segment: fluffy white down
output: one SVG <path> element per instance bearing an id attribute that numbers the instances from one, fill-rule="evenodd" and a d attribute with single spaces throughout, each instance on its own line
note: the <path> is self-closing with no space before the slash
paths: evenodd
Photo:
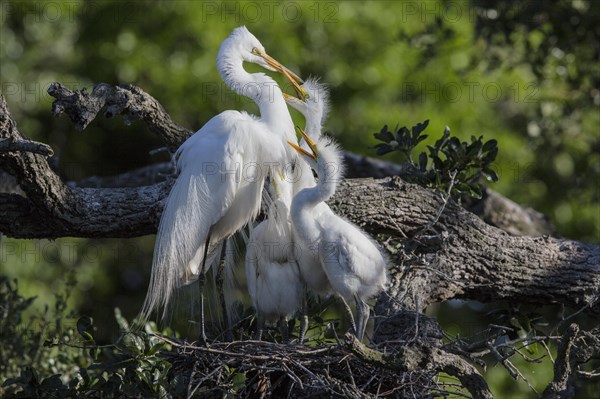
<path id="1" fill-rule="evenodd" d="M 305 158 L 317 172 L 320 181 L 315 186 L 303 189 L 294 198 L 291 209 L 292 222 L 296 235 L 306 248 L 318 248 L 319 262 L 333 290 L 349 300 L 355 297 L 366 300 L 384 289 L 387 281 L 387 263 L 376 244 L 358 227 L 333 212 L 325 202 L 334 194 L 338 183 L 342 180 L 343 169 L 341 148 L 329 138 L 321 136 L 317 142 L 318 157 L 316 162 Z"/>
<path id="2" fill-rule="evenodd" d="M 303 296 L 303 288 L 298 266 L 293 260 L 293 243 L 289 241 L 290 233 L 290 223 L 286 204 L 281 200 L 276 200 L 270 206 L 268 218 L 255 227 L 251 233 L 247 247 L 246 264 L 246 272 L 248 291 L 254 306 L 259 315 L 267 320 L 275 320 L 282 316 L 287 316 L 293 313 L 301 307 Z"/>
<path id="3" fill-rule="evenodd" d="M 322 215 L 318 222 L 322 233 L 319 245 L 319 259 L 333 289 L 349 301 L 355 294 L 364 299 L 370 298 L 384 289 L 387 282 L 386 272 L 387 268 L 385 259 L 372 240 L 363 233 L 359 228 L 343 218 L 332 213 L 330 214 Z"/>

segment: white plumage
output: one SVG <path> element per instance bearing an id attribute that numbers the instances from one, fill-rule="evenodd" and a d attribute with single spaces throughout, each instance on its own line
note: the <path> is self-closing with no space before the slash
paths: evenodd
<path id="1" fill-rule="evenodd" d="M 291 210 L 292 224 L 297 238 L 307 246 L 317 248 L 318 258 L 333 290 L 347 300 L 353 299 L 356 303 L 357 313 L 356 334 L 359 339 L 363 337 L 370 311 L 365 301 L 384 289 L 387 280 L 385 259 L 373 241 L 355 225 L 335 214 L 324 202 L 332 197 L 338 184 L 343 178 L 342 154 L 340 148 L 328 138 L 323 136 L 315 143 L 305 134 L 305 139 L 311 148 L 313 154 L 296 147 L 303 157 L 317 173 L 319 180 L 316 186 L 301 190 L 293 199 Z M 326 207 L 315 217 L 314 210 L 317 206 Z"/>
<path id="2" fill-rule="evenodd" d="M 308 96 L 304 101 L 294 97 L 284 94 L 285 99 L 288 104 L 303 114 L 305 118 L 305 133 L 315 141 L 321 136 L 322 126 L 326 118 L 329 106 L 329 93 L 327 87 L 319 83 L 317 78 L 308 78 L 302 86 Z M 297 260 L 302 278 L 308 289 L 319 295 L 328 295 L 332 293 L 332 289 L 326 274 L 319 261 L 317 248 L 307 245 L 305 241 L 294 239 L 297 249 Z M 293 183 L 293 193 L 297 194 L 300 190 L 315 186 L 316 184 L 311 168 L 307 163 L 299 160 L 296 167 L 295 179 Z M 312 211 L 313 217 L 318 218 L 321 213 L 330 211 L 328 206 L 324 202 L 315 206 Z M 305 140 L 301 138 L 300 142 L 302 147 L 308 150 L 309 148 Z M 291 200 L 288 207 L 291 208 Z"/>
<path id="3" fill-rule="evenodd" d="M 247 247 L 245 268 L 246 272 L 248 291 L 257 314 L 257 336 L 260 337 L 265 321 L 282 320 L 302 307 L 304 290 L 298 266 L 294 259 L 295 250 L 291 232 L 291 223 L 289 219 L 289 206 L 291 194 L 288 185 L 282 185 L 278 175 L 274 175 L 273 187 L 277 193 L 277 197 L 269 207 L 267 218 L 252 230 Z M 286 333 L 282 331 L 282 335 L 286 338 Z"/>
<path id="4" fill-rule="evenodd" d="M 283 319 L 302 307 L 305 285 L 317 293 L 328 294 L 331 290 L 326 274 L 320 265 L 316 251 L 312 251 L 294 240 L 289 212 L 292 199 L 292 192 L 296 192 L 303 188 L 315 186 L 315 181 L 309 166 L 301 161 L 296 163 L 294 175 L 276 174 L 271 176 L 270 193 L 274 200 L 268 211 L 267 218 L 256 227 L 251 233 L 247 249 L 246 264 L 246 272 L 249 294 L 257 314 L 257 336 L 260 337 L 265 320 Z M 287 103 L 304 114 L 306 121 L 306 127 L 315 139 L 320 136 L 322 120 L 327 107 L 327 90 L 314 79 L 308 79 L 302 86 L 307 95 L 307 99 L 303 101 L 283 93 Z M 304 315 L 301 325 L 300 341 L 302 341 L 307 323 Z"/>
<path id="5" fill-rule="evenodd" d="M 154 309 L 162 307 L 164 316 L 173 293 L 177 287 L 191 282 L 204 274 L 211 265 L 211 251 L 223 241 L 256 217 L 260 209 L 262 191 L 266 175 L 272 170 L 283 167 L 290 159 L 290 151 L 284 140 L 295 140 L 293 125 L 280 89 L 273 79 L 261 73 L 248 74 L 243 67 L 244 61 L 260 65 L 267 69 L 282 72 L 289 78 L 300 80 L 279 63 L 266 54 L 263 46 L 244 26 L 236 29 L 221 45 L 217 59 L 217 67 L 225 83 L 237 93 L 248 97 L 256 102 L 260 110 L 260 118 L 239 111 L 226 111 L 214 117 L 181 145 L 176 154 L 178 176 L 165 205 L 156 239 L 150 286 L 141 314 L 146 320 Z"/>

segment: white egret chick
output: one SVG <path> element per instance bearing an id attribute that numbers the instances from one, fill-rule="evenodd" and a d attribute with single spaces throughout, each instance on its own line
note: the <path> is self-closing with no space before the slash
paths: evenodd
<path id="1" fill-rule="evenodd" d="M 162 307 L 164 318 L 170 300 L 176 288 L 199 279 L 201 291 L 205 273 L 212 263 L 208 258 L 219 244 L 256 217 L 260 209 L 262 191 L 265 179 L 270 170 L 282 167 L 290 158 L 290 152 L 284 140 L 296 141 L 293 125 L 280 88 L 273 79 L 262 73 L 247 73 L 243 67 L 244 62 L 255 63 L 269 70 L 283 73 L 292 83 L 301 96 L 303 92 L 297 84 L 302 80 L 265 53 L 263 45 L 244 27 L 236 28 L 222 43 L 217 58 L 217 66 L 223 81 L 238 94 L 251 98 L 259 107 L 260 117 L 237 111 L 226 111 L 214 117 L 182 144 L 176 153 L 178 176 L 165 205 L 156 238 L 150 286 L 141 313 L 142 319 L 146 320 L 154 309 Z M 205 341 L 203 313 L 201 309 L 201 339 Z"/>
<path id="2" fill-rule="evenodd" d="M 257 328 L 256 339 L 260 339 L 266 321 L 279 320 L 282 336 L 284 343 L 289 340 L 286 318 L 301 308 L 303 303 L 304 284 L 300 276 L 299 267 L 295 260 L 289 216 L 289 205 L 291 201 L 291 185 L 282 184 L 278 174 L 273 174 L 271 186 L 275 199 L 270 205 L 267 218 L 259 224 L 252 230 L 247 247 L 245 268 L 247 280 L 248 291 L 257 314 Z M 305 334 L 302 327 L 300 336 Z"/>
<path id="3" fill-rule="evenodd" d="M 329 93 L 326 86 L 319 83 L 317 78 L 308 78 L 301 87 L 306 93 L 304 101 L 283 93 L 286 103 L 302 113 L 306 120 L 305 131 L 315 141 L 320 137 L 323 124 L 326 118 L 329 106 Z M 313 248 L 307 247 L 302 240 L 294 240 L 298 248 L 298 262 L 303 280 L 308 288 L 316 294 L 327 295 L 332 294 L 332 289 L 326 274 L 320 264 L 317 251 Z M 316 183 L 309 165 L 305 162 L 299 160 L 296 166 L 297 171 L 294 175 L 293 190 L 294 194 L 305 188 L 314 187 Z M 317 217 L 322 212 L 330 211 L 328 206 L 324 203 L 319 203 L 313 210 L 313 216 Z M 300 141 L 302 147 L 309 151 L 309 148 L 304 139 Z M 291 201 L 289 207 L 291 208 Z"/>
<path id="4" fill-rule="evenodd" d="M 313 141 L 317 141 L 321 134 L 323 125 L 327 117 L 329 109 L 329 91 L 325 85 L 320 83 L 318 78 L 310 77 L 300 86 L 306 93 L 306 98 L 303 100 L 285 93 L 283 93 L 286 103 L 301 113 L 305 118 L 306 123 L 304 131 Z M 301 140 L 301 147 L 308 151 L 309 149 L 304 140 Z"/>
<path id="5" fill-rule="evenodd" d="M 353 299 L 356 304 L 356 326 L 355 333 L 359 341 L 363 338 L 370 312 L 367 300 L 383 290 L 387 281 L 386 260 L 375 244 L 363 231 L 353 224 L 333 213 L 330 208 L 316 217 L 313 213 L 315 207 L 332 197 L 338 184 L 343 178 L 342 154 L 340 148 L 330 139 L 324 136 L 318 139 L 316 143 L 302 131 L 301 133 L 312 151 L 307 151 L 290 142 L 303 158 L 317 173 L 319 180 L 316 186 L 304 189 L 294 196 L 291 209 L 292 224 L 297 238 L 309 246 L 318 247 L 318 257 L 332 287 L 340 295 L 347 300 Z"/>

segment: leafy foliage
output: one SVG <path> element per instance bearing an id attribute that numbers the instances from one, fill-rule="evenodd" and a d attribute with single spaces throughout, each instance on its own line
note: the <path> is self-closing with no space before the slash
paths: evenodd
<path id="1" fill-rule="evenodd" d="M 159 332 L 155 324 L 150 322 L 143 326 L 133 327 L 116 307 L 114 314 L 120 329 L 120 336 L 113 345 L 99 345 L 94 338 L 97 329 L 91 317 L 81 316 L 69 327 L 65 321 L 74 320 L 71 314 L 66 313 L 66 299 L 71 287 L 65 288 L 65 294 L 57 295 L 54 312 L 30 316 L 30 321 L 26 323 L 25 313 L 30 310 L 35 298 L 24 298 L 19 294 L 16 282 L 0 277 L 0 338 L 4 344 L 0 348 L 0 354 L 7 362 L 0 363 L 0 396 L 10 398 L 93 397 L 122 397 L 126 398 L 153 397 L 167 398 L 184 397 L 188 388 L 189 376 L 173 370 L 176 361 L 181 362 L 181 358 L 174 357 L 172 345 L 158 336 L 162 335 L 177 336 L 170 328 Z M 338 341 L 335 331 L 337 322 L 331 316 L 332 297 L 323 301 L 315 298 L 309 301 L 309 313 L 314 315 L 308 334 L 307 346 L 317 346 Z M 234 368 L 223 365 L 227 372 L 222 376 L 220 389 L 234 394 L 246 391 L 247 376 Z M 281 340 L 278 330 L 272 329 L 265 335 L 276 340 Z M 242 327 L 243 333 L 248 335 L 253 326 L 250 322 Z M 294 319 L 289 328 L 294 329 Z"/>
<path id="2" fill-rule="evenodd" d="M 393 152 L 401 152 L 408 171 L 404 177 L 408 181 L 420 184 L 424 186 L 437 188 L 446 191 L 451 188 L 451 194 L 458 198 L 467 196 L 481 199 L 483 187 L 481 183 L 483 178 L 491 182 L 498 182 L 498 176 L 491 166 L 498 153 L 497 141 L 493 139 L 483 142 L 483 136 L 471 136 L 470 142 L 462 141 L 458 138 L 451 135 L 450 129 L 446 127 L 442 136 L 431 146 L 427 145 L 428 153 L 421 151 L 416 162 L 413 158 L 413 152 L 417 145 L 426 139 L 428 135 L 422 134 L 429 124 L 429 119 L 414 126 L 410 130 L 404 126 L 400 128 L 396 127 L 393 132 L 389 132 L 387 124 L 378 132 L 374 134 L 375 138 L 383 142 L 374 147 L 378 155 L 383 155 Z M 429 160 L 432 166 L 428 169 Z"/>
<path id="3" fill-rule="evenodd" d="M 0 354 L 5 361 L 0 364 L 0 394 L 4 397 L 14 398 L 77 397 L 179 397 L 184 388 L 174 376 L 169 375 L 171 364 L 164 355 L 171 347 L 154 334 L 154 323 L 145 325 L 146 331 L 133 331 L 119 310 L 115 308 L 115 317 L 123 333 L 115 344 L 100 346 L 94 340 L 95 327 L 92 319 L 86 316 L 78 318 L 74 326 L 67 326 L 65 322 L 73 319 L 66 311 L 66 295 L 57 295 L 54 312 L 31 316 L 26 324 L 24 315 L 36 298 L 24 298 L 18 293 L 17 282 L 0 277 L 0 340 L 4 343 L 0 348 Z"/>

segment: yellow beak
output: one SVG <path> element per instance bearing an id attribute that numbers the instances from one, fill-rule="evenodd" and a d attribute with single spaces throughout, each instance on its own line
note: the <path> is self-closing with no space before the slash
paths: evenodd
<path id="1" fill-rule="evenodd" d="M 314 160 L 316 160 L 316 157 L 312 154 L 295 144 L 290 141 L 288 141 L 288 144 L 293 147 L 296 151 L 300 153 L 300 154 L 310 158 Z"/>
<path id="2" fill-rule="evenodd" d="M 318 157 L 318 150 L 316 146 L 316 144 L 300 127 L 296 126 L 295 125 L 296 131 L 300 133 L 310 148 L 313 154 L 312 158 L 315 159 Z"/>
<path id="3" fill-rule="evenodd" d="M 286 78 L 293 86 L 297 94 L 299 99 L 305 100 L 308 96 L 307 92 L 299 85 L 305 83 L 300 77 L 269 55 L 264 52 L 257 49 L 256 54 L 263 58 L 267 64 L 273 68 L 277 71 L 283 74 Z"/>

